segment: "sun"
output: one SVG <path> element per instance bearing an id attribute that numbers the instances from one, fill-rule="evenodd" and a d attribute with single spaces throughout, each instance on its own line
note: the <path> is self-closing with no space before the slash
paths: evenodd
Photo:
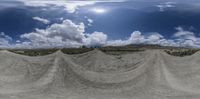
<path id="1" fill-rule="evenodd" d="M 106 11 L 106 9 L 100 8 L 95 8 L 91 10 L 93 11 L 93 12 L 101 14 L 101 13 L 105 13 Z"/>

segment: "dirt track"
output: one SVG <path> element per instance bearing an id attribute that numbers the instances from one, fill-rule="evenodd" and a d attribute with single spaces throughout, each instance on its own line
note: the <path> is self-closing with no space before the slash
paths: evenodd
<path id="1" fill-rule="evenodd" d="M 7 51 L 0 51 L 0 99 L 200 99 L 200 53 L 198 52 L 191 56 L 181 57 L 175 57 L 158 50 L 154 50 L 118 56 L 109 55 L 97 50 L 95 50 L 90 52 L 78 55 L 66 55 L 59 51 L 51 55 L 36 57 L 32 57 L 15 54 Z"/>

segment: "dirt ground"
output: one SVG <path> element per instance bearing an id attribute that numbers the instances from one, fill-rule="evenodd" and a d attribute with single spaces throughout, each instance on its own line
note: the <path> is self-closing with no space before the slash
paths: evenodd
<path id="1" fill-rule="evenodd" d="M 171 56 L 160 50 L 147 50 L 147 51 L 131 53 L 119 55 L 114 55 L 106 54 L 98 50 L 94 50 L 86 53 L 74 55 L 69 55 L 65 54 L 60 51 L 49 55 L 32 57 L 15 54 L 5 50 L 0 52 L 0 99 L 200 99 L 200 51 L 190 56 L 180 57 Z"/>

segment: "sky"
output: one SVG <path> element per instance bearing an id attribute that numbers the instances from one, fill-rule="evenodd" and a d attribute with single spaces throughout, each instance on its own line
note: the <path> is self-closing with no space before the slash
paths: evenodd
<path id="1" fill-rule="evenodd" d="M 0 48 L 52 48 L 57 47 L 62 48 L 79 47 L 84 45 L 89 47 L 92 46 L 120 46 L 132 44 L 158 44 L 164 46 L 174 46 L 191 47 L 200 48 L 200 1 L 196 0 L 126 0 L 0 0 Z"/>

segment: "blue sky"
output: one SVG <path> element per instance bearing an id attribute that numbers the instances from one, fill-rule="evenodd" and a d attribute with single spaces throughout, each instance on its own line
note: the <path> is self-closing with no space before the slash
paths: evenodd
<path id="1" fill-rule="evenodd" d="M 142 43 L 149 44 L 159 44 L 165 46 L 177 46 L 200 47 L 200 2 L 197 0 L 188 0 L 183 1 L 179 0 L 141 0 L 121 0 L 116 2 L 116 0 L 103 0 L 99 1 L 93 0 L 88 1 L 86 0 L 82 1 L 58 0 L 15 0 L 9 1 L 0 1 L 0 47 L 11 48 L 19 48 L 26 47 L 24 48 L 57 47 L 78 47 L 83 45 L 90 46 L 105 46 L 109 45 L 116 46 L 131 44 L 138 44 Z"/>

